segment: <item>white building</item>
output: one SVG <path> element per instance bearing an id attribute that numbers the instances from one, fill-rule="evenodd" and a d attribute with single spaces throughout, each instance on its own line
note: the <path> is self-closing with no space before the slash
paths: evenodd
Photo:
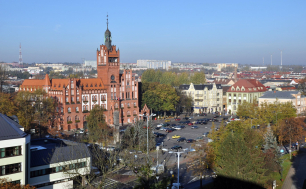
<path id="1" fill-rule="evenodd" d="M 238 63 L 217 63 L 217 71 L 221 71 L 223 69 L 221 68 L 234 67 L 234 68 L 237 67 L 238 69 Z"/>
<path id="2" fill-rule="evenodd" d="M 97 61 L 95 60 L 85 60 L 84 63 L 84 67 L 91 67 L 97 69 Z"/>
<path id="3" fill-rule="evenodd" d="M 24 185 L 29 184 L 37 188 L 46 189 L 53 189 L 57 188 L 60 189 L 73 188 L 73 182 L 71 178 L 77 175 L 85 175 L 90 174 L 92 165 L 90 152 L 85 144 L 66 140 L 43 138 L 31 140 L 31 136 L 23 131 L 23 128 L 16 122 L 12 119 L 0 113 L 0 178 L 6 178 L 12 182 Z"/>
<path id="4" fill-rule="evenodd" d="M 47 138 L 31 140 L 31 164 L 28 176 L 29 184 L 36 187 L 36 188 L 49 189 L 57 188 L 62 189 L 69 188 L 73 188 L 73 180 L 70 178 L 81 174 L 83 175 L 90 174 L 91 168 L 91 160 L 90 153 L 85 144 L 78 143 L 66 140 L 60 140 Z M 69 173 L 71 170 L 71 174 Z"/>
<path id="5" fill-rule="evenodd" d="M 30 143 L 30 135 L 26 134 L 21 126 L 17 123 L 8 117 L 0 113 L 0 178 L 7 178 L 14 183 L 18 183 L 24 185 L 28 183 L 27 174 L 27 170 L 29 169 L 30 161 L 29 157 Z"/>
<path id="6" fill-rule="evenodd" d="M 144 67 L 154 69 L 163 69 L 168 70 L 171 66 L 171 61 L 165 60 L 137 60 L 137 67 Z"/>

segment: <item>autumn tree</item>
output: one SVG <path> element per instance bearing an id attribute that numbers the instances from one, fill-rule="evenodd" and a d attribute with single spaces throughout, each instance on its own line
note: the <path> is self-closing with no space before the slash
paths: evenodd
<path id="1" fill-rule="evenodd" d="M 305 129 L 306 131 L 306 126 L 304 122 L 304 118 L 296 118 L 293 117 L 289 118 L 283 119 L 278 128 L 278 134 L 280 143 L 282 144 L 283 142 L 288 143 L 291 145 L 292 142 L 295 142 L 301 140 L 305 137 L 306 134 Z"/>
<path id="2" fill-rule="evenodd" d="M 0 113 L 10 116 L 14 115 L 15 114 L 16 114 L 17 109 L 14 103 L 13 98 L 10 94 L 0 93 Z"/>
<path id="3" fill-rule="evenodd" d="M 15 184 L 11 182 L 11 180 L 7 178 L 0 178 L 0 189 L 35 189 L 35 187 L 28 185 Z"/>
<path id="4" fill-rule="evenodd" d="M 298 87 L 299 91 L 303 94 L 301 95 L 306 95 L 306 77 L 302 79 L 301 79 L 298 84 Z"/>
<path id="5" fill-rule="evenodd" d="M 34 102 L 35 104 L 33 94 L 27 91 L 19 91 L 14 100 L 16 105 L 18 109 L 17 112 L 17 116 L 19 120 L 19 124 L 25 128 L 25 131 L 29 131 L 31 128 L 31 124 L 34 120 L 35 111 Z"/>
<path id="6" fill-rule="evenodd" d="M 7 78 L 8 77 L 7 70 L 7 69 L 4 65 L 0 64 L 0 92 L 3 92 L 2 85 L 3 87 L 4 82 Z"/>
<path id="7" fill-rule="evenodd" d="M 206 150 L 208 150 L 208 149 L 204 140 L 202 140 L 198 142 L 192 147 L 195 149 L 195 152 L 191 152 L 191 160 L 188 166 L 194 176 L 199 176 L 200 180 L 200 188 L 202 188 L 202 177 L 205 173 L 208 167 L 208 162 L 206 156 Z"/>

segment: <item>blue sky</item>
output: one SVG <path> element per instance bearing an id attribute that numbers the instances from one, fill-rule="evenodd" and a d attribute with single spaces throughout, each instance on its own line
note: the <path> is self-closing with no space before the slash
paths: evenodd
<path id="1" fill-rule="evenodd" d="M 251 64 L 262 65 L 264 56 L 265 64 L 270 64 L 270 55 L 273 54 L 273 65 L 280 65 L 280 53 L 279 49 L 283 49 L 283 64 L 306 64 L 306 0 L 289 1 L 285 0 L 227 1 L 208 1 L 204 0 L 194 1 L 183 1 L 177 0 L 169 1 L 120 1 L 116 0 L 110 1 L 77 1 L 60 0 L 44 1 L 32 1 L 0 0 L 0 61 L 11 62 L 18 61 L 19 51 L 19 42 L 22 46 L 23 61 L 27 63 L 37 62 L 82 62 L 81 57 L 91 61 L 96 59 L 96 50 L 104 41 L 104 33 L 106 29 L 106 15 L 109 14 L 109 28 L 112 33 L 113 44 L 117 45 L 121 52 L 121 62 L 135 62 L 139 59 L 157 59 L 170 60 L 174 62 L 216 63 L 221 62 L 225 63 L 234 62 L 245 64 Z"/>

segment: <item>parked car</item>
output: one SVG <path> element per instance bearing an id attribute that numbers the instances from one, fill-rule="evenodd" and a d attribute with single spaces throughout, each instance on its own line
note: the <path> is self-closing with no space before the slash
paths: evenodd
<path id="1" fill-rule="evenodd" d="M 155 130 L 160 130 L 161 127 L 156 127 Z"/>
<path id="2" fill-rule="evenodd" d="M 193 139 L 188 139 L 187 138 L 186 143 L 193 143 Z"/>
<path id="3" fill-rule="evenodd" d="M 162 138 L 166 136 L 165 134 L 159 133 L 158 134 L 154 136 L 161 138 Z"/>
<path id="4" fill-rule="evenodd" d="M 204 137 L 202 136 L 199 137 L 198 138 L 197 136 L 196 141 L 204 139 Z"/>
<path id="5" fill-rule="evenodd" d="M 177 150 L 182 149 L 182 146 L 179 146 L 177 145 L 172 147 L 171 146 L 171 150 Z"/>
<path id="6" fill-rule="evenodd" d="M 178 139 L 177 142 L 182 142 L 186 141 L 186 138 L 184 137 L 182 137 Z"/>
<path id="7" fill-rule="evenodd" d="M 164 127 L 160 127 L 160 129 L 158 130 L 164 131 L 168 128 Z"/>
<path id="8" fill-rule="evenodd" d="M 196 126 L 192 126 L 191 129 L 198 129 L 200 127 Z"/>
<path id="9" fill-rule="evenodd" d="M 173 135 L 172 138 L 173 139 L 177 139 L 181 137 L 182 136 L 177 135 Z"/>
<path id="10" fill-rule="evenodd" d="M 182 125 L 180 126 L 182 129 L 187 128 L 185 126 Z"/>
<path id="11" fill-rule="evenodd" d="M 175 130 L 171 128 L 169 128 L 165 130 L 167 133 L 173 132 Z"/>
<path id="12" fill-rule="evenodd" d="M 189 120 L 189 117 L 184 117 L 185 120 Z"/>
<path id="13" fill-rule="evenodd" d="M 188 122 L 188 126 L 192 126 L 194 124 L 190 122 L 189 124 Z"/>
<path id="14" fill-rule="evenodd" d="M 182 119 L 179 118 L 175 118 L 175 121 L 180 121 Z"/>
<path id="15" fill-rule="evenodd" d="M 158 127 L 162 127 L 164 125 L 161 123 L 156 126 Z"/>
<path id="16" fill-rule="evenodd" d="M 189 116 L 189 119 L 193 119 L 192 115 L 190 118 Z"/>
<path id="17" fill-rule="evenodd" d="M 182 126 L 174 126 L 174 129 L 179 130 L 183 129 L 180 127 Z"/>
<path id="18" fill-rule="evenodd" d="M 165 126 L 170 126 L 170 124 L 169 123 L 165 123 L 161 126 L 167 127 Z"/>
<path id="19" fill-rule="evenodd" d="M 85 131 L 81 129 L 79 132 L 79 133 L 83 134 L 84 132 Z"/>
<path id="20" fill-rule="evenodd" d="M 165 122 L 171 122 L 171 120 L 170 119 L 166 119 Z"/>
<path id="21" fill-rule="evenodd" d="M 209 133 L 209 132 L 206 132 L 202 134 L 204 135 L 202 136 L 207 137 Z"/>

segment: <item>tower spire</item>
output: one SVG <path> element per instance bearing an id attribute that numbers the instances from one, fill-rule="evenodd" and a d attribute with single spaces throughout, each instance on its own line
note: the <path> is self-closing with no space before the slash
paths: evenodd
<path id="1" fill-rule="evenodd" d="M 107 30 L 108 28 L 108 12 L 107 14 Z"/>

